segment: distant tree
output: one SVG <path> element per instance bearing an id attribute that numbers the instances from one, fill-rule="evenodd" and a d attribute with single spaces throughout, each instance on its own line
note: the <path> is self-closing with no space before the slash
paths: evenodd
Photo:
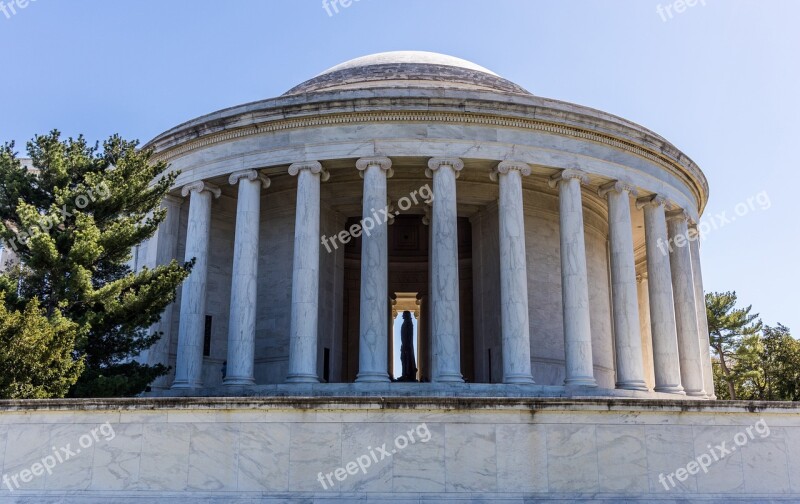
<path id="1" fill-rule="evenodd" d="M 55 321 L 57 311 L 77 326 L 74 358 L 85 362 L 85 371 L 70 391 L 71 396 L 124 396 L 138 394 L 155 378 L 166 373 L 168 368 L 135 363 L 133 358 L 156 342 L 161 334 L 149 334 L 148 328 L 158 321 L 165 307 L 174 301 L 177 288 L 188 275 L 191 265 L 174 262 L 134 274 L 128 265 L 133 247 L 152 236 L 166 215 L 160 204 L 178 173 L 166 174 L 166 163 L 152 163 L 151 152 L 136 149 L 138 144 L 113 135 L 100 146 L 89 146 L 83 138 L 62 140 L 58 131 L 36 137 L 26 146 L 34 169 L 25 169 L 18 160 L 12 144 L 6 144 L 0 151 L 0 237 L 19 254 L 21 265 L 3 281 L 10 310 L 23 310 L 36 298 L 48 318 Z"/>
<path id="2" fill-rule="evenodd" d="M 737 398 L 731 366 L 735 363 L 735 355 L 737 350 L 741 345 L 743 338 L 757 333 L 761 328 L 761 324 L 758 320 L 758 314 L 751 314 L 752 306 L 744 308 L 736 308 L 737 298 L 735 291 L 722 293 L 712 292 L 705 295 L 711 349 L 715 352 L 730 400 L 736 400 Z"/>
<path id="3" fill-rule="evenodd" d="M 29 301 L 24 311 L 9 311 L 6 306 L 4 293 L 0 292 L 0 371 L 0 398 L 7 399 L 63 397 L 69 389 L 78 379 L 84 367 L 83 360 L 74 358 L 73 353 L 77 331 L 76 324 L 63 317 L 58 309 L 48 318 L 35 299 Z"/>

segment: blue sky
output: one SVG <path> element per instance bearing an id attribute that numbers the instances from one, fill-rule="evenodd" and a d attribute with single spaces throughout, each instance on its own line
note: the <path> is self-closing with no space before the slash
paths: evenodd
<path id="1" fill-rule="evenodd" d="M 663 20 L 656 8 L 674 4 L 665 0 L 518 0 L 361 0 L 329 17 L 319 0 L 168 0 L 37 0 L 7 17 L 0 11 L 0 45 L 3 49 L 0 101 L 0 141 L 16 140 L 20 151 L 33 135 L 56 127 L 68 135 L 84 134 L 93 141 L 115 132 L 144 141 L 181 122 L 221 108 L 279 95 L 294 85 L 337 63 L 365 54 L 393 50 L 423 50 L 446 53 L 474 61 L 540 95 L 602 109 L 642 124 L 667 138 L 699 164 L 709 179 L 712 195 L 705 214 L 709 221 L 722 212 L 737 219 L 709 233 L 702 246 L 706 290 L 737 290 L 742 302 L 753 305 L 767 323 L 783 322 L 800 334 L 798 255 L 800 160 L 800 2 L 789 0 L 698 0 L 696 5 Z M 736 205 L 765 193 L 771 205 L 736 216 Z"/>

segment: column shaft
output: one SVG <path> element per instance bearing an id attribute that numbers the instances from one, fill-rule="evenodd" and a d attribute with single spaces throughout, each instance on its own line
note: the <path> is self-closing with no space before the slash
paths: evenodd
<path id="1" fill-rule="evenodd" d="M 456 185 L 457 172 L 463 168 L 463 163 L 460 159 L 450 158 L 435 158 L 430 160 L 428 172 L 433 178 L 433 194 L 431 230 L 432 236 L 431 244 L 430 287 L 433 357 L 435 374 L 432 381 L 439 382 L 464 382 L 460 369 L 460 337 L 457 214 Z"/>
<path id="2" fill-rule="evenodd" d="M 287 382 L 294 383 L 319 383 L 317 370 L 319 275 L 320 217 L 320 181 L 327 176 L 318 162 L 292 164 L 289 169 L 289 174 L 298 177 L 294 250 L 290 331 L 289 370 Z"/>
<path id="3" fill-rule="evenodd" d="M 198 182 L 184 187 L 182 191 L 183 196 L 190 194 L 190 200 L 185 253 L 186 262 L 195 259 L 195 263 L 190 275 L 183 283 L 181 300 L 176 373 L 172 388 L 198 388 L 202 386 L 203 349 L 206 309 L 206 289 L 207 285 L 211 206 L 212 198 L 220 194 L 219 189 L 205 182 Z"/>
<path id="4" fill-rule="evenodd" d="M 259 175 L 254 169 L 233 173 L 228 180 L 232 186 L 239 182 L 231 289 L 231 293 L 228 340 L 227 374 L 223 384 L 233 386 L 254 384 L 254 367 L 258 266 L 260 206 L 261 197 L 260 190 L 269 185 L 269 179 Z"/>
<path id="5" fill-rule="evenodd" d="M 178 237 L 180 228 L 180 210 L 183 200 L 168 194 L 163 201 L 161 207 L 167 210 L 166 216 L 159 226 L 155 241 L 155 255 L 152 267 L 155 267 L 168 264 L 176 258 Z M 155 365 L 160 364 L 168 367 L 174 309 L 174 304 L 170 304 L 165 309 L 159 321 L 151 327 L 151 333 L 161 332 L 162 336 L 153 346 L 143 353 L 147 365 Z M 168 376 L 163 376 L 156 379 L 151 385 L 154 390 L 169 389 Z"/>
<path id="6" fill-rule="evenodd" d="M 499 181 L 499 239 L 500 259 L 503 383 L 526 384 L 534 383 L 531 371 L 530 346 L 530 329 L 529 325 L 526 254 L 522 184 L 522 175 L 530 175 L 530 167 L 526 164 L 506 161 L 499 164 L 494 175 Z"/>
<path id="7" fill-rule="evenodd" d="M 616 387 L 622 389 L 648 391 L 645 381 L 638 304 L 637 287 L 630 206 L 630 195 L 634 190 L 631 186 L 618 182 L 614 182 L 601 188 L 601 195 L 606 194 L 608 201 L 611 282 L 612 286 L 612 302 L 616 355 Z"/>
<path id="8" fill-rule="evenodd" d="M 564 334 L 565 340 L 566 372 L 565 385 L 572 385 L 594 387 L 596 383 L 593 374 L 593 362 L 588 284 L 588 277 L 582 208 L 581 182 L 587 180 L 582 172 L 575 170 L 565 170 L 551 178 L 551 185 L 559 185 L 560 226 L 560 245 Z"/>
<path id="9" fill-rule="evenodd" d="M 369 218 L 374 224 L 369 231 L 365 230 L 362 234 L 359 345 L 359 370 L 356 382 L 388 382 L 387 356 L 389 351 L 389 337 L 387 332 L 390 324 L 387 308 L 388 286 L 388 222 L 374 222 L 375 216 L 387 205 L 387 178 L 391 173 L 391 161 L 387 158 L 364 158 L 357 161 L 357 167 L 364 177 L 362 217 L 364 224 Z"/>
<path id="10" fill-rule="evenodd" d="M 684 394 L 681 379 L 676 326 L 673 298 L 670 263 L 667 250 L 668 242 L 665 213 L 665 200 L 658 196 L 639 199 L 639 206 L 644 208 L 648 279 L 648 290 L 650 302 L 650 317 L 653 348 L 655 387 L 656 392 Z"/>
<path id="11" fill-rule="evenodd" d="M 692 228 L 693 235 L 690 241 L 690 248 L 692 263 L 693 280 L 695 295 L 695 302 L 697 313 L 699 342 L 701 350 L 701 356 L 703 368 L 704 388 L 707 396 L 711 399 L 717 399 L 714 390 L 713 372 L 710 351 L 709 331 L 704 292 L 700 256 L 699 237 L 696 228 Z"/>
<path id="12" fill-rule="evenodd" d="M 687 395 L 701 397 L 705 396 L 697 316 L 697 310 L 695 302 L 695 291 L 691 260 L 691 253 L 688 246 L 688 217 L 682 209 L 668 214 L 668 228 L 670 240 L 670 263 L 675 306 L 677 334 L 680 360 L 681 380 Z"/>

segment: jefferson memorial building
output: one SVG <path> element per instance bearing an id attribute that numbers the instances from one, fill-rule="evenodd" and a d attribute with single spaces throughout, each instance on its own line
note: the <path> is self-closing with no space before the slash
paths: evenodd
<path id="1" fill-rule="evenodd" d="M 528 396 L 714 397 L 696 225 L 708 197 L 708 183 L 696 164 L 665 139 L 633 122 L 590 108 L 540 97 L 484 68 L 454 57 L 424 52 L 390 52 L 358 58 L 334 67 L 274 98 L 221 110 L 177 126 L 149 142 L 156 156 L 181 173 L 171 194 L 164 202 L 168 215 L 156 237 L 137 249 L 134 268 L 196 258 L 193 272 L 156 329 L 165 335 L 142 359 L 171 366 L 172 374 L 152 385 L 154 395 L 272 394 L 287 384 L 312 384 L 311 391 L 392 391 L 488 391 Z M 395 318 L 405 310 L 414 314 L 414 383 L 397 383 Z"/>
<path id="2" fill-rule="evenodd" d="M 451 56 L 421 52 L 392 52 L 358 58 L 332 68 L 274 98 L 225 109 L 179 125 L 147 143 L 155 159 L 180 172 L 165 201 L 166 217 L 154 237 L 134 250 L 132 269 L 195 260 L 192 272 L 153 330 L 164 336 L 138 359 L 171 368 L 142 397 L 0 401 L 0 464 L 5 475 L 33 474 L 31 463 L 69 443 L 84 453 L 12 492 L 0 489 L 0 503 L 332 503 L 625 503 L 800 502 L 800 408 L 794 403 L 715 400 L 697 229 L 710 189 L 696 163 L 665 139 L 637 124 L 598 110 L 540 97 L 480 66 Z M 100 426 L 114 434 L 86 448 L 83 441 Z"/>

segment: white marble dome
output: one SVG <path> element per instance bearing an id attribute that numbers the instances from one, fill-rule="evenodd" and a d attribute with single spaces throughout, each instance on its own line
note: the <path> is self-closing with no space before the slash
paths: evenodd
<path id="1" fill-rule="evenodd" d="M 501 77 L 495 73 L 479 65 L 457 57 L 425 51 L 393 51 L 359 57 L 334 66 L 288 91 L 285 95 L 322 91 L 378 87 L 421 87 L 467 89 L 480 89 L 523 94 L 530 94 L 525 89 Z"/>

